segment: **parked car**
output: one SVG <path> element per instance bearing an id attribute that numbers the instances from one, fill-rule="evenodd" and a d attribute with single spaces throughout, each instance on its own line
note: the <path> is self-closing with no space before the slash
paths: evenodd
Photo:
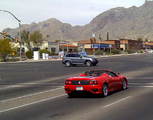
<path id="1" fill-rule="evenodd" d="M 63 58 L 62 63 L 66 65 L 68 67 L 72 66 L 73 65 L 83 64 L 89 67 L 92 66 L 96 66 L 98 62 L 98 60 L 96 58 L 87 56 L 84 56 L 77 53 L 68 53 L 70 54 L 66 54 Z"/>
<path id="2" fill-rule="evenodd" d="M 126 77 L 124 76 L 108 70 L 90 70 L 83 73 L 79 75 L 81 76 L 73 77 L 66 79 L 64 88 L 66 93 L 67 93 L 69 97 L 72 97 L 77 94 L 85 93 L 89 93 L 93 94 L 102 95 L 105 97 L 108 96 L 109 93 L 113 91 L 120 90 L 124 90 L 128 88 L 128 81 Z"/>

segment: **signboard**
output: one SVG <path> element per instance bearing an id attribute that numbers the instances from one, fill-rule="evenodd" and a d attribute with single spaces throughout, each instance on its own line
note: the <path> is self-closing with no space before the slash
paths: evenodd
<path id="1" fill-rule="evenodd" d="M 39 52 L 40 51 L 34 51 L 33 53 L 34 55 L 33 56 L 34 60 L 39 60 L 40 57 Z"/>
<path id="2" fill-rule="evenodd" d="M 92 44 L 92 48 L 111 48 L 112 46 L 113 45 L 107 44 Z"/>
<path id="3" fill-rule="evenodd" d="M 109 44 L 109 48 L 112 48 L 112 46 L 113 45 Z"/>

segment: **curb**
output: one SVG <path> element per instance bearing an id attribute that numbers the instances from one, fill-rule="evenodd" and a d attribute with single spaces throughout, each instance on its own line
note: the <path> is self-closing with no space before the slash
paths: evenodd
<path id="1" fill-rule="evenodd" d="M 115 57 L 124 56 L 137 55 L 141 55 L 145 53 L 139 53 L 135 54 L 136 53 L 132 54 L 123 54 L 111 55 L 99 56 L 93 56 L 97 58 L 108 57 Z"/>
<path id="2" fill-rule="evenodd" d="M 47 60 L 27 60 L 23 61 L 11 62 L 0 62 L 0 64 L 11 64 L 14 63 L 12 64 L 21 63 L 29 63 L 42 62 L 47 62 L 56 61 L 60 61 L 63 59 L 51 59 Z M 96 58 L 102 58 L 105 57 L 103 58 L 110 57 L 114 57 L 125 56 L 136 55 L 140 55 L 145 53 L 139 53 L 135 54 L 136 53 L 132 54 L 123 54 L 113 55 L 109 55 L 101 56 L 103 55 L 98 56 L 90 55 Z"/>

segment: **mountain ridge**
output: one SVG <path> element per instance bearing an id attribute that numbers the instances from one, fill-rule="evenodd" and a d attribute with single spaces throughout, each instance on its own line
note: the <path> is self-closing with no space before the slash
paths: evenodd
<path id="1" fill-rule="evenodd" d="M 136 39 L 141 38 L 146 39 L 153 40 L 153 1 L 146 1 L 142 6 L 138 7 L 134 6 L 127 8 L 121 7 L 113 8 L 102 13 L 98 15 L 92 20 L 87 24 L 81 26 L 79 25 L 72 26 L 72 25 L 68 23 L 64 23 L 59 20 L 55 18 L 51 18 L 45 21 L 39 22 L 38 23 L 26 24 L 22 25 L 21 29 L 30 31 L 30 32 L 38 30 L 44 35 L 44 39 L 49 40 L 47 41 L 60 40 L 83 40 L 88 39 L 93 35 L 91 34 L 95 33 L 97 38 L 98 38 L 100 34 L 102 39 L 106 39 L 107 35 L 106 34 L 108 31 L 111 39 L 127 38 L 128 39 Z M 18 29 L 18 28 L 14 29 L 5 29 L 4 31 L 9 33 L 14 36 L 17 35 Z"/>

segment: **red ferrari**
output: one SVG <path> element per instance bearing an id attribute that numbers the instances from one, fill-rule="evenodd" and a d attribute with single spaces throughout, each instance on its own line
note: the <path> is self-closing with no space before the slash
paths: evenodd
<path id="1" fill-rule="evenodd" d="M 104 97 L 108 96 L 109 93 L 113 91 L 119 90 L 123 90 L 127 89 L 128 85 L 128 82 L 126 77 L 122 75 L 114 73 L 114 72 L 107 70 L 89 70 L 84 73 L 80 74 L 81 75 L 77 77 L 73 77 L 66 79 L 64 88 L 66 93 L 67 93 L 69 97 L 71 97 L 77 94 L 82 93 L 89 93 L 103 95 Z"/>

